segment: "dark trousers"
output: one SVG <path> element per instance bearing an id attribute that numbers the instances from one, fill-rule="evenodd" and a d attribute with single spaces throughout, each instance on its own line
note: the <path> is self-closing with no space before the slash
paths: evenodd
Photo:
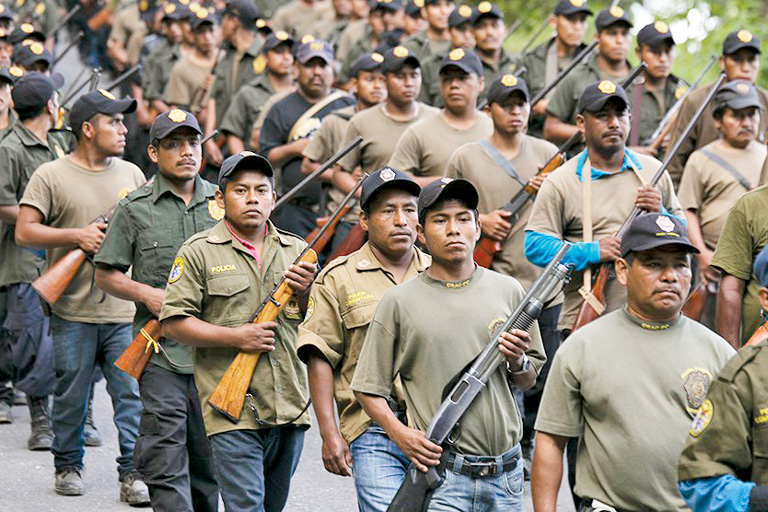
<path id="1" fill-rule="evenodd" d="M 5 287 L 0 290 L 0 401 L 5 402 L 8 406 L 13 406 L 13 390 L 11 386 L 11 382 L 13 378 L 13 368 L 10 343 L 7 332 L 2 326 L 5 320 L 7 309 Z"/>
<path id="2" fill-rule="evenodd" d="M 135 448 L 135 465 L 149 489 L 152 508 L 156 511 L 216 511 L 218 506 L 218 494 L 210 445 L 205 433 L 199 399 L 193 375 L 181 375 L 151 363 L 146 367 L 139 381 L 140 396 L 144 407 L 139 426 L 139 435 Z"/>

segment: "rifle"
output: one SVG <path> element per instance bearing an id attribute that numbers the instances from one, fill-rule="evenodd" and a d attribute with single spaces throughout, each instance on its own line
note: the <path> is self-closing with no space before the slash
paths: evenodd
<path id="1" fill-rule="evenodd" d="M 82 40 L 84 36 L 84 31 L 80 31 L 72 40 L 63 51 L 56 56 L 51 65 L 51 69 L 74 47 L 78 45 Z"/>
<path id="2" fill-rule="evenodd" d="M 725 79 L 725 75 L 721 74 L 714 86 L 671 149 L 666 156 L 662 164 L 649 184 L 655 187 L 672 160 L 673 156 L 678 152 L 682 144 L 699 119 Z M 610 270 L 613 266 L 613 262 L 601 264 L 596 281 L 591 293 L 600 304 L 605 304 L 604 292 Z M 598 317 L 602 312 L 598 312 L 585 300 L 582 304 L 573 327 L 572 332 L 585 325 Z M 635 206 L 616 234 L 619 239 L 623 238 L 632 222 L 642 211 Z"/>
<path id="3" fill-rule="evenodd" d="M 547 17 L 537 30 L 534 33 L 525 44 L 520 52 L 519 51 L 520 55 L 525 55 L 528 50 L 545 30 L 549 24 L 549 17 Z"/>
<path id="4" fill-rule="evenodd" d="M 536 104 L 548 94 L 580 63 L 590 55 L 599 42 L 598 41 L 594 41 L 585 48 L 556 76 L 554 80 L 538 92 L 530 102 L 531 107 L 535 106 Z"/>
<path id="5" fill-rule="evenodd" d="M 474 400 L 485 388 L 487 382 L 504 360 L 504 355 L 498 350 L 498 339 L 502 333 L 515 329 L 529 331 L 533 323 L 540 315 L 547 301 L 561 282 L 567 282 L 570 271 L 561 261 L 570 246 L 566 241 L 561 247 L 511 315 L 505 322 L 491 341 L 465 371 L 461 372 L 457 382 L 452 381 L 445 389 L 450 390 L 430 422 L 425 436 L 436 444 L 443 446 L 451 444 L 449 437 Z M 425 474 L 412 465 L 408 468 L 405 478 L 386 512 L 414 512 L 426 510 L 433 491 L 442 484 L 444 478 L 437 467 L 430 467 Z"/>
<path id="6" fill-rule="evenodd" d="M 754 346 L 760 343 L 768 338 L 768 320 L 766 322 L 760 325 L 752 335 L 746 343 L 745 346 Z"/>
<path id="7" fill-rule="evenodd" d="M 366 233 L 362 229 L 362 227 L 358 221 L 351 229 L 345 238 L 337 247 L 328 260 L 329 262 L 339 257 L 348 255 L 355 251 L 359 250 L 365 242 Z"/>
<path id="8" fill-rule="evenodd" d="M 658 152 L 662 145 L 664 140 L 671 130 L 675 120 L 683 103 L 698 86 L 698 85 L 705 75 L 716 61 L 718 57 L 712 56 L 709 62 L 689 87 L 683 96 L 674 103 L 664 116 L 650 137 L 651 142 L 649 146 Z"/>
<path id="9" fill-rule="evenodd" d="M 328 215 L 321 217 L 316 220 L 316 228 L 311 231 L 307 236 L 307 239 L 314 239 L 321 228 L 330 221 L 332 224 L 325 233 L 322 238 L 317 243 L 315 247 L 315 252 L 320 254 L 327 244 L 332 238 L 338 224 L 349 212 L 352 207 L 348 205 L 344 207 L 341 215 L 334 218 Z"/>
<path id="10" fill-rule="evenodd" d="M 84 81 L 77 86 L 74 90 L 68 91 L 64 98 L 59 104 L 63 106 L 69 103 L 87 84 L 91 83 L 95 80 L 97 76 L 100 76 L 100 68 L 94 68 L 91 70 L 91 74 L 88 80 Z M 74 83 L 78 83 L 75 80 L 72 87 L 74 87 Z"/>
<path id="11" fill-rule="evenodd" d="M 246 352 L 239 352 L 232 362 L 219 382 L 208 400 L 209 405 L 219 412 L 232 422 L 237 423 L 241 415 L 245 398 L 259 359 L 260 353 Z M 249 322 L 256 323 L 275 321 L 277 317 L 293 293 L 283 277 L 278 284 L 263 301 L 256 312 L 250 317 Z M 304 261 L 316 262 L 317 254 L 313 249 L 316 243 L 320 240 L 330 227 L 335 219 L 340 217 L 346 206 L 365 180 L 363 176 L 344 198 L 334 213 L 330 221 L 323 226 L 294 262 L 294 266 Z"/>
<path id="12" fill-rule="evenodd" d="M 66 254 L 49 268 L 32 283 L 33 289 L 49 304 L 55 304 L 69 285 L 87 258 L 87 255 L 79 246 Z M 94 219 L 90 224 L 101 223 L 108 223 L 110 219 L 117 207 L 118 203 L 115 203 L 108 211 Z M 153 183 L 155 177 L 152 177 L 139 187 L 140 188 Z M 216 131 L 207 138 L 216 135 Z"/>
<path id="13" fill-rule="evenodd" d="M 82 4 L 78 3 L 64 15 L 64 16 L 46 35 L 46 40 L 55 36 L 61 28 L 62 28 L 77 14 L 82 10 Z"/>
<path id="14" fill-rule="evenodd" d="M 476 263 L 485 268 L 489 268 L 495 255 L 503 249 L 502 241 L 482 236 L 474 251 L 473 258 Z M 546 176 L 562 165 L 565 161 L 568 153 L 582 138 L 581 133 L 577 132 L 561 145 L 558 151 L 542 168 L 536 176 Z M 513 225 L 518 222 L 520 213 L 529 201 L 533 199 L 537 192 L 531 185 L 527 185 L 522 189 L 500 210 L 512 212 L 511 221 Z M 642 63 L 623 81 L 622 86 L 628 88 L 645 67 Z M 583 58 L 584 53 L 591 49 L 587 48 L 579 55 Z"/>
<path id="15" fill-rule="evenodd" d="M 505 38 L 505 41 L 515 33 L 521 25 L 522 23 L 522 18 L 518 18 L 516 21 L 511 24 L 507 26 L 507 34 Z"/>
<path id="16" fill-rule="evenodd" d="M 136 73 L 141 71 L 143 65 L 137 64 L 132 67 L 117 77 L 112 81 L 102 88 L 109 91 L 120 85 L 125 81 Z"/>

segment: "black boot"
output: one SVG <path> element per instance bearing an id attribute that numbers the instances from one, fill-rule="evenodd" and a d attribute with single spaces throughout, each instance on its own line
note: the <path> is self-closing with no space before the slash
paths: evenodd
<path id="1" fill-rule="evenodd" d="M 85 446 L 92 447 L 97 447 L 102 445 L 102 438 L 94 423 L 93 412 L 93 383 L 90 397 L 88 403 L 86 422 L 84 429 Z"/>
<path id="2" fill-rule="evenodd" d="M 31 433 L 28 439 L 28 449 L 34 451 L 50 450 L 53 440 L 53 434 L 50 421 L 50 413 L 47 396 L 43 397 L 31 397 L 27 396 L 27 403 L 30 411 L 31 423 Z"/>

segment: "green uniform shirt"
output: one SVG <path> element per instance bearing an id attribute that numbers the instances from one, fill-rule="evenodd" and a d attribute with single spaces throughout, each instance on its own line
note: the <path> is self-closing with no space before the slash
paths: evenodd
<path id="1" fill-rule="evenodd" d="M 450 39 L 436 42 L 428 39 L 426 35 L 426 29 L 416 32 L 404 40 L 403 45 L 410 49 L 416 56 L 420 62 L 424 59 L 434 54 L 443 55 L 449 51 L 451 47 Z"/>
<path id="2" fill-rule="evenodd" d="M 519 62 L 512 56 L 502 49 L 500 59 L 498 65 L 494 66 L 484 60 L 479 52 L 477 53 L 481 60 L 483 71 L 483 76 L 485 85 L 478 98 L 478 105 L 486 99 L 488 91 L 492 82 L 497 79 L 506 74 L 513 73 Z"/>
<path id="3" fill-rule="evenodd" d="M 419 100 L 428 105 L 440 108 L 444 107 L 444 101 L 441 94 L 439 72 L 445 53 L 432 53 L 420 61 L 420 65 L 422 77 L 422 82 L 419 96 Z M 490 87 L 487 83 L 485 87 Z"/>
<path id="4" fill-rule="evenodd" d="M 17 206 L 34 171 L 44 163 L 63 156 L 66 146 L 61 133 L 53 131 L 49 131 L 47 143 L 43 143 L 30 131 L 20 123 L 15 123 L 10 132 L 0 143 L 0 160 L 3 164 L 3 169 L 0 173 L 0 206 Z M 1 222 L 0 257 L 3 263 L 0 267 L 0 287 L 18 283 L 31 283 L 40 275 L 45 266 L 44 252 L 21 247 L 15 243 L 15 227 Z"/>
<path id="5" fill-rule="evenodd" d="M 174 263 L 166 289 L 160 320 L 178 316 L 193 316 L 212 324 L 235 328 L 247 322 L 261 303 L 278 284 L 287 269 L 301 253 L 306 243 L 298 237 L 276 229 L 270 222 L 259 265 L 238 240 L 232 236 L 223 220 L 211 229 L 197 234 L 183 244 Z M 277 317 L 275 352 L 261 354 L 248 390 L 260 420 L 272 423 L 284 423 L 298 417 L 308 400 L 306 369 L 296 355 L 297 326 L 302 319 L 297 301 L 291 300 Z M 194 347 L 193 352 L 194 371 L 207 436 L 234 430 L 251 430 L 266 428 L 258 424 L 247 399 L 239 422 L 235 424 L 210 406 L 208 400 L 216 386 L 237 354 L 238 349 L 214 347 Z M 295 423 L 307 426 L 311 420 L 306 410 Z"/>
<path id="6" fill-rule="evenodd" d="M 714 477 L 728 474 L 745 481 L 751 481 L 760 486 L 768 485 L 768 353 L 768 343 L 764 342 L 752 347 L 744 347 L 733 357 L 719 373 L 709 389 L 706 400 L 700 409 L 690 429 L 687 443 L 679 459 L 677 468 L 679 481 Z"/>
<path id="7" fill-rule="evenodd" d="M 254 62 L 260 54 L 262 42 L 258 37 L 249 49 L 240 54 L 230 43 L 224 43 L 226 51 L 216 67 L 216 78 L 209 94 L 216 102 L 217 125 L 221 124 L 223 118 L 235 94 L 246 84 L 252 81 L 257 75 Z"/>
<path id="8" fill-rule="evenodd" d="M 312 287 L 307 317 L 299 328 L 298 354 L 306 362 L 310 346 L 322 353 L 334 370 L 334 395 L 339 415 L 339 426 L 343 437 L 349 444 L 365 431 L 371 421 L 355 398 L 350 386 L 364 340 L 378 303 L 387 291 L 396 285 L 394 278 L 381 264 L 372 251 L 368 242 L 361 249 L 349 255 L 335 259 L 319 274 Z M 415 247 L 413 258 L 403 281 L 411 279 L 426 269 L 430 262 L 430 257 Z"/>
<path id="9" fill-rule="evenodd" d="M 638 84 L 628 90 L 627 95 L 630 101 L 630 108 L 633 114 L 633 119 L 638 115 L 640 120 L 632 123 L 630 128 L 634 129 L 637 125 L 637 135 L 631 130 L 627 144 L 645 146 L 653 142 L 650 137 L 659 125 L 669 109 L 674 105 L 676 101 L 684 95 L 687 89 L 687 84 L 674 75 L 670 75 L 666 81 L 663 89 L 658 91 L 648 91 L 643 84 Z"/>
<path id="10" fill-rule="evenodd" d="M 250 149 L 250 142 L 252 129 L 267 100 L 276 92 L 272 86 L 266 73 L 258 76 L 240 89 L 234 97 L 224 116 L 219 128 L 222 133 L 236 136 L 242 140 L 246 148 Z"/>
<path id="11" fill-rule="evenodd" d="M 688 510 L 676 487 L 675 463 L 683 446 L 692 417 L 704 401 L 708 385 L 735 352 L 727 342 L 700 324 L 681 315 L 671 323 L 642 322 L 621 309 L 601 317 L 572 334 L 558 350 L 549 373 L 535 426 L 535 430 L 553 435 L 580 439 L 576 463 L 576 494 L 585 499 L 596 499 L 624 511 L 657 511 Z"/>
<path id="12" fill-rule="evenodd" d="M 347 53 L 338 79 L 339 83 L 344 83 L 351 79 L 352 69 L 357 59 L 365 54 L 373 51 L 378 43 L 378 38 L 371 33 L 370 25 L 366 23 L 363 34 L 351 45 Z"/>
<path id="13" fill-rule="evenodd" d="M 742 280 L 747 283 L 742 305 L 742 343 L 747 341 L 761 323 L 760 314 L 761 309 L 757 298 L 758 282 L 753 278 L 752 269 L 754 259 L 766 244 L 768 225 L 768 186 L 762 186 L 755 190 L 744 194 L 733 206 L 729 212 L 710 265 Z"/>
<path id="14" fill-rule="evenodd" d="M 409 418 L 414 420 L 413 427 L 425 431 L 443 399 L 443 392 L 448 383 L 493 340 L 496 330 L 511 314 L 524 296 L 524 291 L 516 279 L 479 267 L 468 280 L 457 282 L 446 282 L 433 279 L 425 272 L 416 278 L 390 289 L 380 301 L 367 333 L 351 385 L 352 390 L 386 398 L 391 395 L 396 374 L 400 375 Z M 503 363 L 491 376 L 486 387 L 475 400 L 462 418 L 460 431 L 455 448 L 459 452 L 472 455 L 497 456 L 509 450 L 518 443 L 522 435 L 522 423 L 507 375 L 506 367 Z M 537 372 L 546 360 L 537 323 L 531 327 L 529 358 Z"/>
<path id="15" fill-rule="evenodd" d="M 170 78 L 171 71 L 176 63 L 181 57 L 179 45 L 172 45 L 167 39 L 148 56 L 146 64 L 146 71 L 143 76 L 143 88 L 144 96 L 147 101 L 163 98 L 163 94 Z"/>
<path id="16" fill-rule="evenodd" d="M 98 264 L 103 264 L 123 272 L 132 267 L 131 276 L 133 280 L 156 288 L 164 288 L 175 256 L 184 241 L 199 232 L 213 227 L 223 214 L 214 201 L 215 185 L 196 177 L 194 192 L 188 207 L 173 191 L 168 180 L 159 172 L 151 185 L 146 185 L 133 192 L 120 202 L 109 224 L 107 235 L 94 260 Z M 168 358 L 156 353 L 151 355 L 150 362 L 179 373 L 192 374 L 191 348 L 163 337 L 163 346 Z M 143 303 L 136 303 L 136 313 L 133 323 L 133 336 L 137 335 L 139 331 L 153 316 Z"/>

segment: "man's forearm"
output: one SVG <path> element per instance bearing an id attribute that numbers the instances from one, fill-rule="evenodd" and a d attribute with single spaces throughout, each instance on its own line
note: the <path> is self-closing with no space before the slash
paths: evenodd
<path id="1" fill-rule="evenodd" d="M 39 222 L 23 222 L 23 218 L 21 222 L 17 222 L 15 233 L 15 238 L 18 245 L 38 249 L 48 249 L 60 247 L 70 247 L 75 248 L 79 245 L 78 236 L 80 229 L 70 228 L 55 228 L 47 226 Z"/>
<path id="2" fill-rule="evenodd" d="M 147 292 L 153 288 L 143 283 L 135 281 L 122 272 L 114 268 L 106 266 L 99 265 L 95 272 L 95 282 L 98 287 L 110 295 L 120 299 L 140 303 L 144 302 Z"/>
<path id="3" fill-rule="evenodd" d="M 308 365 L 308 379 L 310 395 L 317 419 L 321 437 L 326 438 L 334 434 L 339 435 L 335 419 L 333 400 L 334 390 L 333 370 L 330 364 L 321 353 L 315 349 L 309 356 Z"/>
<path id="4" fill-rule="evenodd" d="M 532 469 L 531 486 L 533 502 L 535 512 L 556 512 L 557 497 L 563 474 L 563 455 L 568 438 L 537 432 L 536 435 Z"/>
<path id="5" fill-rule="evenodd" d="M 700 251 L 704 251 L 708 249 L 704 243 L 699 220 L 697 213 L 691 210 L 685 210 L 684 213 L 687 224 L 687 231 L 692 244 Z"/>
<path id="6" fill-rule="evenodd" d="M 163 331 L 166 336 L 180 342 L 191 346 L 206 347 L 237 347 L 237 343 L 233 335 L 235 330 L 232 328 L 214 325 L 194 317 L 176 316 L 162 320 Z"/>
<path id="7" fill-rule="evenodd" d="M 19 209 L 19 205 L 13 205 L 9 206 L 0 206 L 0 221 L 10 226 L 14 225 L 18 217 Z"/>
<path id="8" fill-rule="evenodd" d="M 357 182 L 352 173 L 346 171 L 339 166 L 335 165 L 333 171 L 332 184 L 338 189 L 345 194 L 349 193 L 353 189 Z"/>
<path id="9" fill-rule="evenodd" d="M 382 397 L 355 391 L 355 396 L 368 416 L 375 422 L 382 427 L 391 439 L 393 438 L 393 432 L 398 428 L 404 426 L 391 409 L 386 399 Z"/>
<path id="10" fill-rule="evenodd" d="M 227 144 L 230 154 L 236 154 L 241 152 L 245 150 L 245 146 L 243 142 L 239 137 L 232 135 L 228 135 L 226 141 L 227 139 Z"/>
<path id="11" fill-rule="evenodd" d="M 563 121 L 555 116 L 547 115 L 544 126 L 544 135 L 546 139 L 556 144 L 562 144 L 579 131 L 577 127 Z"/>
<path id="12" fill-rule="evenodd" d="M 729 342 L 737 351 L 741 346 L 741 341 L 740 330 L 742 311 L 742 304 L 745 287 L 745 281 L 724 272 L 720 285 L 717 297 L 716 329 L 717 333 Z"/>
<path id="13" fill-rule="evenodd" d="M 275 147 L 266 154 L 267 159 L 271 162 L 274 167 L 280 167 L 290 160 L 297 157 L 301 157 L 301 153 L 305 147 L 297 143 L 301 142 L 301 138 L 299 140 Z"/>

